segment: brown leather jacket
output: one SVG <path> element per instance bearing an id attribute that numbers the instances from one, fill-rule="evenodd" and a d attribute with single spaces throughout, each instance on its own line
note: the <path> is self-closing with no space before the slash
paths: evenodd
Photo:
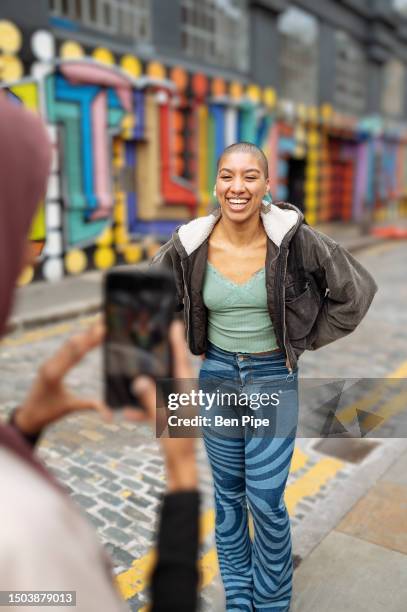
<path id="1" fill-rule="evenodd" d="M 289 370 L 295 369 L 299 357 L 304 350 L 315 350 L 348 334 L 356 328 L 366 313 L 377 290 L 377 285 L 367 270 L 345 249 L 331 238 L 307 225 L 300 210 L 291 204 L 281 202 L 262 207 L 261 216 L 267 236 L 266 281 L 268 308 L 274 327 L 278 344 L 288 358 Z M 153 259 L 151 264 L 161 264 L 171 268 L 174 272 L 178 297 L 178 309 L 183 310 L 189 348 L 193 354 L 203 354 L 207 348 L 207 311 L 202 299 L 202 289 L 207 262 L 209 237 L 213 228 L 220 217 L 221 211 L 217 208 L 208 215 L 193 220 L 177 228 L 170 240 L 161 247 Z"/>

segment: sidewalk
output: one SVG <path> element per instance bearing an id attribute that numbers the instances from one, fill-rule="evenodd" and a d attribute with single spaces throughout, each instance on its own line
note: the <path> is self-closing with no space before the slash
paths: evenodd
<path id="1" fill-rule="evenodd" d="M 37 282 L 18 289 L 14 311 L 8 325 L 9 331 L 39 326 L 82 315 L 94 313 L 100 310 L 102 303 L 102 284 L 103 273 L 99 271 L 93 271 L 81 275 L 77 277 L 69 276 L 57 282 Z M 384 240 L 382 238 L 368 235 L 360 236 L 360 228 L 355 224 L 340 225 L 336 223 L 327 223 L 316 227 L 321 231 L 329 235 L 339 242 L 350 251 L 355 252 Z"/>
<path id="2" fill-rule="evenodd" d="M 339 523 L 314 549 L 302 562 L 294 574 L 294 593 L 291 612 L 355 612 L 405 612 L 407 603 L 407 451 L 405 451 L 352 508 Z"/>

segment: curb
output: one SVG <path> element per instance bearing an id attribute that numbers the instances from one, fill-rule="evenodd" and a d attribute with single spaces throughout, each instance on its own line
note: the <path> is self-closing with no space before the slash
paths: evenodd
<path id="1" fill-rule="evenodd" d="M 34 313 L 21 316 L 12 317 L 9 321 L 6 327 L 6 333 L 21 332 L 25 330 L 40 326 L 71 319 L 84 315 L 94 314 L 101 311 L 102 305 L 102 301 L 100 298 L 91 300 L 74 302 L 60 308 L 43 310 L 39 313 Z M 386 241 L 388 239 L 381 237 L 368 235 L 366 236 L 358 236 L 351 240 L 342 242 L 339 238 L 338 242 L 350 252 L 356 252 L 372 246 Z"/>
<path id="2" fill-rule="evenodd" d="M 343 246 L 350 252 L 357 252 L 364 249 L 387 241 L 386 237 L 382 237 L 370 235 L 363 236 L 357 237 L 348 241 L 341 242 L 340 239 L 338 242 Z"/>
<path id="3" fill-rule="evenodd" d="M 101 311 L 102 305 L 102 301 L 98 299 L 90 301 L 75 302 L 59 309 L 50 309 L 31 315 L 12 317 L 6 327 L 6 334 L 18 331 L 22 331 L 39 326 L 71 319 L 83 315 L 94 314 Z"/>

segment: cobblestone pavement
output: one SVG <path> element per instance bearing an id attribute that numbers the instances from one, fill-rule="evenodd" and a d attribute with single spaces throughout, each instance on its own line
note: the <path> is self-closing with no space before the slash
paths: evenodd
<path id="1" fill-rule="evenodd" d="M 164 487 L 163 466 L 157 443 L 149 427 L 125 422 L 118 415 L 112 424 L 102 423 L 96 414 L 87 413 L 67 419 L 48 430 L 39 449 L 41 457 L 67 489 L 96 529 L 102 542 L 112 557 L 120 587 L 132 610 L 142 610 L 147 602 L 145 571 L 151 565 L 157 510 Z M 302 377 L 386 377 L 395 372 L 407 378 L 407 324 L 405 271 L 407 264 L 407 245 L 403 243 L 385 243 L 358 254 L 358 258 L 374 275 L 380 288 L 368 316 L 355 333 L 333 345 L 302 357 L 300 367 Z M 316 450 L 316 439 L 297 439 L 285 496 L 293 527 L 294 551 L 301 559 L 315 544 L 320 534 L 314 525 L 319 524 L 321 530 L 329 528 L 329 519 L 342 508 L 343 512 L 355 502 L 354 490 L 366 464 L 376 465 L 387 455 L 398 452 L 394 440 L 380 440 L 368 458 L 359 463 L 351 462 L 348 457 L 336 457 Z M 37 366 L 61 344 L 61 340 L 88 322 L 82 319 L 10 336 L 0 346 L 0 413 L 3 417 L 22 400 L 33 378 Z M 210 475 L 203 448 L 200 443 L 199 452 L 203 498 L 202 537 L 202 582 L 201 609 L 213 612 L 224 610 L 222 590 L 217 570 L 213 530 L 214 516 Z M 102 385 L 100 352 L 95 351 L 68 378 L 69 385 L 81 395 L 100 394 Z"/>

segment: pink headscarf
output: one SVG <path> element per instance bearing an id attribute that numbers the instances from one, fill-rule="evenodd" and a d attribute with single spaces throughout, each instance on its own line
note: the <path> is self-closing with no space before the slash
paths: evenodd
<path id="1" fill-rule="evenodd" d="M 4 332 L 5 324 L 11 308 L 15 283 L 21 271 L 24 250 L 30 225 L 39 203 L 45 192 L 51 157 L 51 147 L 45 128 L 40 118 L 26 110 L 22 106 L 7 99 L 4 93 L 0 91 L 0 335 Z"/>

